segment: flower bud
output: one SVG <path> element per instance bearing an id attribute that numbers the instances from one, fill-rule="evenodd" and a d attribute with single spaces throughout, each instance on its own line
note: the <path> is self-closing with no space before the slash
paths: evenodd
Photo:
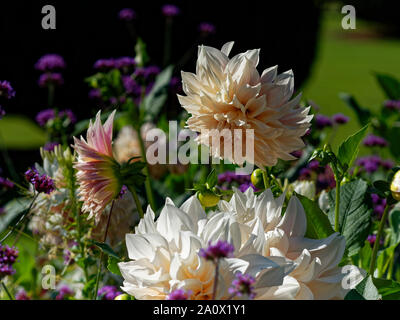
<path id="1" fill-rule="evenodd" d="M 255 169 L 251 175 L 251 181 L 254 186 L 258 189 L 262 189 L 261 190 L 265 189 L 263 178 L 263 173 L 261 169 Z"/>
<path id="2" fill-rule="evenodd" d="M 113 299 L 116 300 L 131 300 L 129 295 L 127 294 L 122 294 L 117 296 Z"/>
<path id="3" fill-rule="evenodd" d="M 400 170 L 398 170 L 395 174 L 393 178 L 392 182 L 390 186 L 390 188 L 393 198 L 397 200 L 398 201 L 400 201 Z"/>
<path id="4" fill-rule="evenodd" d="M 199 192 L 198 197 L 199 200 L 203 207 L 213 207 L 217 205 L 220 199 L 216 194 L 209 190 L 207 190 Z"/>

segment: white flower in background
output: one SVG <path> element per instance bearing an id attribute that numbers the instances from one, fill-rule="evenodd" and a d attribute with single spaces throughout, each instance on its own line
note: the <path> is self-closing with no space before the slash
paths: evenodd
<path id="1" fill-rule="evenodd" d="M 285 194 L 275 199 L 271 191 L 267 190 L 257 197 L 250 187 L 245 193 L 236 190 L 229 203 L 225 201 L 220 201 L 219 208 L 221 212 L 213 216 L 218 217 L 219 223 L 226 223 L 229 219 L 231 225 L 239 229 L 243 236 L 241 244 L 235 243 L 237 257 L 249 253 L 248 240 L 253 238 L 257 239 L 251 250 L 256 249 L 258 253 L 266 257 L 281 257 L 293 262 L 296 267 L 284 279 L 283 284 L 272 288 L 262 293 L 258 292 L 256 299 L 343 299 L 347 291 L 342 286 L 342 281 L 346 275 L 355 278 L 354 285 L 363 279 L 357 268 L 351 268 L 351 276 L 338 266 L 342 258 L 345 248 L 345 239 L 336 232 L 327 238 L 318 240 L 305 238 L 307 223 L 305 212 L 299 200 L 293 196 L 290 200 L 283 217 L 282 210 Z M 234 226 L 236 221 L 239 226 Z"/>
<path id="2" fill-rule="evenodd" d="M 260 76 L 256 68 L 259 61 L 259 49 L 249 50 L 230 59 L 228 57 L 234 42 L 229 42 L 224 45 L 221 50 L 205 46 L 199 46 L 196 73 L 182 72 L 183 90 L 187 96 L 178 96 L 180 103 L 191 115 L 187 122 L 189 128 L 200 133 L 197 141 L 210 147 L 210 151 L 214 157 L 224 157 L 224 139 L 221 139 L 219 148 L 210 141 L 210 134 L 200 134 L 203 129 L 231 130 L 232 134 L 234 129 L 254 129 L 254 162 L 250 155 L 244 155 L 259 167 L 272 166 L 276 164 L 278 159 L 289 160 L 297 159 L 289 153 L 303 148 L 304 144 L 301 138 L 309 128 L 312 117 L 308 115 L 310 108 L 303 108 L 299 106 L 301 95 L 297 95 L 294 99 L 290 100 L 294 90 L 294 76 L 291 70 L 277 76 L 277 66 L 266 69 Z M 233 141 L 227 142 L 232 145 L 232 155 L 225 155 L 232 163 L 235 152 Z M 243 138 L 243 148 L 246 140 Z"/>
<path id="3" fill-rule="evenodd" d="M 130 232 L 135 224 L 139 221 L 139 215 L 132 195 L 127 189 L 126 192 L 119 198 L 115 200 L 109 226 L 107 240 L 110 244 L 113 247 L 124 239 L 126 234 Z M 110 204 L 106 209 L 106 213 L 101 216 L 99 221 L 94 229 L 93 229 L 91 234 L 93 239 L 100 241 L 103 241 L 104 236 L 109 214 L 111 206 Z"/>
<path id="4" fill-rule="evenodd" d="M 310 199 L 314 199 L 316 195 L 316 186 L 314 181 L 298 180 L 293 183 L 292 184 L 293 191 L 297 193 Z"/>
<path id="5" fill-rule="evenodd" d="M 135 234 L 126 234 L 126 242 L 129 258 L 133 261 L 118 263 L 124 280 L 122 289 L 137 299 L 166 299 L 169 294 L 178 288 L 191 293 L 190 299 L 211 299 L 213 288 L 215 272 L 215 264 L 199 256 L 199 250 L 208 246 L 208 241 L 224 237 L 229 234 L 232 243 L 241 243 L 239 229 L 231 228 L 230 224 L 214 224 L 215 220 L 209 220 L 197 198 L 193 196 L 178 209 L 168 198 L 156 223 L 154 212 L 148 207 L 147 213 L 136 228 Z M 288 273 L 291 264 L 280 258 L 274 260 L 255 253 L 244 255 L 240 258 L 227 258 L 220 262 L 217 299 L 225 299 L 229 297 L 228 289 L 231 285 L 235 272 L 247 273 L 256 278 L 256 287 L 259 292 L 268 291 L 269 287 L 281 284 L 284 276 Z M 212 233 L 214 237 L 207 237 Z"/>
<path id="6" fill-rule="evenodd" d="M 327 193 L 326 190 L 322 190 L 319 196 L 318 200 L 318 204 L 320 208 L 320 209 L 326 213 L 329 211 L 330 207 L 328 195 L 328 191 Z"/>

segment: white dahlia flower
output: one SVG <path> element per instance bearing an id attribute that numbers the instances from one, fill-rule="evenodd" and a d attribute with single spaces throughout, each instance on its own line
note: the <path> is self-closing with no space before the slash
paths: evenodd
<path id="1" fill-rule="evenodd" d="M 242 235 L 237 225 L 215 223 L 215 219 L 210 221 L 196 197 L 191 197 L 179 209 L 168 199 L 156 222 L 154 213 L 149 206 L 145 216 L 136 228 L 135 234 L 126 234 L 126 242 L 129 258 L 133 261 L 118 263 L 124 280 L 122 289 L 137 299 L 166 299 L 169 294 L 177 289 L 183 289 L 190 293 L 190 299 L 212 299 L 215 273 L 215 264 L 199 256 L 199 250 L 208 246 L 209 241 L 221 239 L 228 237 L 232 244 L 240 244 Z M 256 278 L 255 288 L 261 294 L 268 291 L 270 287 L 282 284 L 283 277 L 290 272 L 293 264 L 280 257 L 274 258 L 266 258 L 250 249 L 252 240 L 248 241 L 249 254 L 244 254 L 239 258 L 224 258 L 220 263 L 216 299 L 227 299 L 230 295 L 228 291 L 236 272 L 243 272 Z"/>
<path id="2" fill-rule="evenodd" d="M 297 159 L 289 153 L 303 148 L 304 144 L 301 138 L 306 132 L 309 127 L 312 116 L 308 115 L 310 108 L 303 108 L 299 106 L 301 95 L 297 95 L 294 99 L 290 100 L 294 90 L 294 77 L 291 69 L 277 76 L 277 66 L 266 69 L 260 76 L 256 68 L 259 61 L 259 49 L 250 50 L 239 54 L 230 59 L 228 57 L 233 45 L 233 41 L 224 45 L 221 50 L 205 46 L 199 46 L 196 73 L 182 72 L 183 90 L 186 96 L 178 96 L 180 103 L 191 115 L 187 122 L 188 127 L 193 131 L 200 132 L 197 141 L 210 147 L 211 154 L 216 157 L 224 158 L 240 165 L 246 160 L 255 164 L 260 167 L 276 165 L 278 159 L 289 160 Z M 246 129 L 254 129 L 254 158 L 248 154 L 243 154 L 240 149 L 235 151 L 233 139 L 227 140 L 221 138 L 218 145 L 210 140 L 211 133 L 202 132 L 204 129 L 221 131 L 225 128 L 229 130 L 234 138 L 234 129 L 242 129 L 242 145 L 241 149 L 246 150 Z M 226 143 L 231 144 L 232 154 L 224 154 L 224 147 Z M 240 160 L 234 158 L 235 153 L 244 157 Z"/>
<path id="3" fill-rule="evenodd" d="M 352 288 L 362 280 L 362 272 L 353 266 L 338 267 L 345 249 L 345 241 L 344 237 L 336 233 L 324 239 L 310 239 L 305 237 L 307 222 L 304 210 L 299 200 L 293 196 L 289 201 L 286 211 L 282 216 L 282 209 L 285 198 L 284 194 L 275 199 L 271 191 L 267 190 L 257 197 L 250 187 L 244 194 L 237 189 L 229 202 L 220 201 L 219 206 L 220 212 L 215 214 L 210 220 L 215 219 L 214 224 L 223 224 L 228 222 L 233 226 L 240 229 L 242 243 L 235 243 L 236 255 L 239 259 L 242 254 L 249 254 L 248 239 L 256 239 L 250 250 L 269 258 L 278 256 L 294 263 L 295 267 L 284 279 L 283 284 L 257 294 L 256 299 L 343 299 L 350 287 L 345 284 L 346 278 L 351 278 Z"/>

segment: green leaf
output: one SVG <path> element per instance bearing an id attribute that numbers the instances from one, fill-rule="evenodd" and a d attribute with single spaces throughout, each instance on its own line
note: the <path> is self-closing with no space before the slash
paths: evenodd
<path id="1" fill-rule="evenodd" d="M 349 293 L 345 298 L 346 300 L 350 300 L 348 296 L 350 294 L 351 297 L 357 297 L 361 296 L 364 300 L 377 300 L 381 298 L 381 297 L 375 285 L 371 276 L 369 276 L 363 280 L 358 284 L 354 290 L 355 290 L 358 295 L 359 296 L 355 295 L 354 291 L 352 289 Z M 353 299 L 356 300 L 363 300 L 361 299 Z"/>
<path id="2" fill-rule="evenodd" d="M 306 237 L 313 239 L 320 239 L 325 238 L 329 236 L 335 232 L 332 227 L 328 217 L 319 207 L 317 203 L 311 200 L 306 197 L 296 193 L 296 197 L 299 199 L 303 206 L 307 219 L 307 224 Z"/>
<path id="3" fill-rule="evenodd" d="M 168 97 L 168 92 L 167 87 L 169 86 L 170 80 L 172 76 L 173 66 L 170 66 L 165 69 L 157 76 L 153 87 L 149 94 L 144 98 L 140 106 L 145 118 L 143 120 L 147 121 L 153 120 L 157 116 L 164 105 Z"/>
<path id="4" fill-rule="evenodd" d="M 382 279 L 378 278 L 374 278 L 373 280 L 374 284 L 377 288 L 379 293 L 382 297 L 383 300 L 399 300 L 400 298 L 400 283 L 392 280 Z"/>
<path id="5" fill-rule="evenodd" d="M 350 256 L 357 254 L 360 248 L 364 246 L 365 239 L 368 237 L 371 221 L 371 215 L 373 210 L 370 204 L 370 199 L 367 192 L 368 186 L 366 182 L 360 179 L 352 181 L 341 186 L 339 210 L 339 231 L 346 239 L 346 245 Z M 332 225 L 334 225 L 335 215 L 334 211 L 335 205 L 336 188 L 328 193 L 328 197 L 331 208 L 328 215 Z"/>
<path id="6" fill-rule="evenodd" d="M 90 240 L 89 242 L 93 243 L 95 245 L 105 253 L 109 256 L 113 257 L 116 259 L 120 260 L 120 258 L 114 251 L 107 243 L 97 242 L 99 241 Z"/>
<path id="7" fill-rule="evenodd" d="M 390 241 L 391 245 L 399 244 L 400 242 L 400 208 L 397 204 L 389 214 L 389 223 L 391 230 L 391 236 Z"/>
<path id="8" fill-rule="evenodd" d="M 358 255 L 358 259 L 360 260 L 358 264 L 362 268 L 366 270 L 369 268 L 372 254 L 372 249 L 371 244 L 367 241 L 365 241 L 365 243 L 361 250 L 359 251 Z"/>
<path id="9" fill-rule="evenodd" d="M 107 265 L 107 269 L 114 274 L 121 276 L 122 276 L 120 270 L 118 266 L 118 263 L 122 260 L 114 258 L 113 256 L 109 256 L 108 259 Z"/>
<path id="10" fill-rule="evenodd" d="M 391 76 L 386 74 L 376 73 L 375 76 L 378 82 L 388 98 L 394 100 L 399 100 L 400 98 L 400 83 L 398 80 Z"/>
<path id="11" fill-rule="evenodd" d="M 207 177 L 206 182 L 208 188 L 210 189 L 214 187 L 218 182 L 218 177 L 216 172 L 215 169 L 212 169 L 212 170 Z"/>
<path id="12" fill-rule="evenodd" d="M 143 67 L 149 60 L 149 56 L 148 56 L 146 48 L 146 44 L 144 42 L 141 38 L 138 38 L 135 46 L 135 50 L 136 54 L 135 59 L 136 62 L 139 67 Z"/>
<path id="13" fill-rule="evenodd" d="M 369 125 L 364 126 L 364 127 L 354 134 L 348 137 L 339 147 L 338 154 L 338 158 L 340 161 L 342 165 L 347 165 L 347 169 L 351 167 L 359 151 L 359 146 L 361 142 L 365 136 Z"/>
<path id="14" fill-rule="evenodd" d="M 4 214 L 0 216 L 0 233 L 7 229 L 7 228 L 13 220 L 27 210 L 30 202 L 31 200 L 24 198 L 18 198 L 13 200 L 12 200 L 6 204 L 4 208 L 5 212 Z"/>
<path id="15" fill-rule="evenodd" d="M 340 93 L 339 96 L 356 114 L 359 122 L 361 126 L 365 126 L 369 121 L 371 117 L 371 112 L 367 109 L 361 107 L 353 96 L 347 93 Z"/>
<path id="16" fill-rule="evenodd" d="M 378 270 L 378 277 L 382 277 L 390 266 L 390 263 L 393 258 L 394 252 L 397 246 L 397 244 L 380 251 L 378 256 L 376 265 Z"/>

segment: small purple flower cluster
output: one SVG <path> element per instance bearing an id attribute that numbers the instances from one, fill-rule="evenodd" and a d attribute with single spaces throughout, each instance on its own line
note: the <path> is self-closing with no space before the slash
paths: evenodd
<path id="1" fill-rule="evenodd" d="M 13 266 L 18 256 L 18 251 L 14 248 L 10 248 L 9 246 L 0 244 L 0 279 L 6 276 L 11 275 L 15 273 Z"/>
<path id="2" fill-rule="evenodd" d="M 370 235 L 368 235 L 367 240 L 370 244 L 372 247 L 375 244 L 377 236 L 374 234 Z M 384 242 L 382 238 L 380 241 L 380 245 L 382 245 Z"/>
<path id="3" fill-rule="evenodd" d="M 0 81 L 0 97 L 4 97 L 6 99 L 10 99 L 14 97 L 15 97 L 15 91 L 11 85 L 9 81 L 3 80 L 5 81 Z"/>
<path id="4" fill-rule="evenodd" d="M 375 194 L 371 194 L 372 204 L 373 202 L 374 213 L 380 220 L 382 216 L 385 208 L 386 206 L 386 199 L 384 198 L 379 197 L 379 195 Z"/>
<path id="5" fill-rule="evenodd" d="M 45 73 L 41 75 L 40 76 L 38 82 L 39 87 L 44 88 L 48 87 L 51 84 L 56 86 L 60 86 L 64 84 L 64 80 L 62 74 L 60 73 Z"/>
<path id="6" fill-rule="evenodd" d="M 188 300 L 192 294 L 192 291 L 189 290 L 187 291 L 183 289 L 175 289 L 167 296 L 166 300 Z"/>
<path id="7" fill-rule="evenodd" d="M 206 249 L 202 248 L 201 248 L 199 252 L 199 256 L 207 260 L 214 261 L 212 262 L 217 262 L 219 259 L 224 258 L 231 257 L 233 254 L 234 250 L 234 246 L 226 241 L 218 240 L 218 242 L 212 245 L 210 241 L 209 245 Z"/>
<path id="8" fill-rule="evenodd" d="M 54 148 L 59 145 L 61 144 L 57 142 L 47 142 L 43 147 L 44 150 L 47 151 L 54 151 Z"/>
<path id="9" fill-rule="evenodd" d="M 35 69 L 44 72 L 40 76 L 38 82 L 39 87 L 46 88 L 52 85 L 56 86 L 60 86 L 64 84 L 64 80 L 62 74 L 58 72 L 53 72 L 56 70 L 65 69 L 66 65 L 65 61 L 64 61 L 63 57 L 57 54 L 46 54 L 37 61 L 35 65 Z"/>
<path id="10" fill-rule="evenodd" d="M 394 163 L 390 160 L 382 160 L 379 156 L 375 155 L 372 155 L 368 156 L 361 157 L 356 161 L 356 165 L 360 166 L 365 171 L 368 173 L 373 173 L 379 170 L 379 168 L 383 168 L 385 170 L 390 170 L 394 165 Z"/>
<path id="11" fill-rule="evenodd" d="M 135 67 L 136 63 L 136 62 L 134 58 L 125 56 L 126 57 L 114 58 L 100 59 L 95 62 L 93 68 L 100 71 L 106 72 L 113 69 L 119 69 L 124 71 L 127 72 L 129 68 Z"/>
<path id="12" fill-rule="evenodd" d="M 122 21 L 131 21 L 135 19 L 136 17 L 136 13 L 133 9 L 129 8 L 125 8 L 121 10 L 120 10 L 118 14 L 119 19 Z"/>
<path id="13" fill-rule="evenodd" d="M 118 196 L 120 200 L 122 198 L 123 196 L 124 195 L 125 195 L 128 190 L 127 186 L 125 185 L 123 185 L 120 191 Z"/>
<path id="14" fill-rule="evenodd" d="M 384 107 L 390 110 L 400 110 L 400 100 L 388 100 L 384 102 Z"/>
<path id="15" fill-rule="evenodd" d="M 330 117 L 320 114 L 315 115 L 315 124 L 317 128 L 321 130 L 327 127 L 331 127 L 335 124 L 339 125 L 344 124 L 345 124 L 349 121 L 349 117 L 348 117 L 343 114 L 340 113 L 333 115 L 331 119 Z"/>
<path id="16" fill-rule="evenodd" d="M 323 190 L 335 188 L 336 184 L 332 170 L 328 165 L 324 167 L 325 166 L 321 166 L 317 160 L 313 160 L 308 163 L 306 167 L 301 169 L 299 175 L 299 180 L 316 180 L 316 184 L 317 192 L 319 192 Z"/>
<path id="17" fill-rule="evenodd" d="M 49 194 L 55 190 L 55 185 L 53 180 L 45 174 L 41 175 L 38 172 L 35 168 L 29 168 L 25 173 L 25 177 L 28 182 L 30 182 L 39 193 L 43 192 L 44 193 Z"/>
<path id="18" fill-rule="evenodd" d="M 388 144 L 388 143 L 384 138 L 370 134 L 364 139 L 363 144 L 368 147 L 380 147 L 382 148 L 387 146 Z"/>
<path id="19" fill-rule="evenodd" d="M 176 6 L 171 4 L 167 4 L 162 7 L 162 12 L 164 16 L 168 17 L 172 17 L 176 16 L 180 13 L 180 9 Z"/>
<path id="20" fill-rule="evenodd" d="M 150 78 L 151 77 L 158 75 L 160 72 L 161 71 L 159 67 L 155 65 L 149 65 L 151 66 L 137 68 L 134 73 L 134 76 L 137 77 L 141 77 L 145 79 L 146 80 Z"/>
<path id="21" fill-rule="evenodd" d="M 22 290 L 19 290 L 15 296 L 15 300 L 31 300 L 24 289 L 20 289 Z"/>
<path id="22" fill-rule="evenodd" d="M 71 124 L 75 123 L 77 120 L 75 115 L 72 111 L 72 110 L 68 109 L 61 111 L 57 114 L 55 110 L 53 109 L 47 109 L 40 111 L 36 116 L 36 121 L 40 126 L 44 126 L 51 120 L 53 120 L 57 118 L 57 117 L 61 119 L 68 119 Z"/>
<path id="23" fill-rule="evenodd" d="M 14 183 L 13 183 L 6 178 L 0 176 L 0 187 L 2 187 L 6 189 L 12 189 L 14 187 Z"/>
<path id="24" fill-rule="evenodd" d="M 4 215 L 5 213 L 5 208 L 4 207 L 0 207 L 0 216 Z"/>
<path id="25" fill-rule="evenodd" d="M 65 69 L 66 65 L 65 61 L 64 61 L 63 57 L 57 54 L 47 54 L 43 56 L 36 62 L 35 66 L 35 70 L 36 69 L 40 71 L 45 72 L 53 71 L 57 69 Z"/>
<path id="26" fill-rule="evenodd" d="M 62 285 L 64 286 L 61 286 L 56 297 L 56 300 L 65 300 L 65 299 L 73 296 L 74 294 L 73 290 L 66 285 Z"/>
<path id="27" fill-rule="evenodd" d="M 244 297 L 249 297 L 250 299 L 254 299 L 256 295 L 254 285 L 255 281 L 254 277 L 251 276 L 247 274 L 243 274 L 239 272 L 235 274 L 235 278 L 232 283 L 232 287 L 229 288 L 228 291 L 231 295 L 239 297 L 246 296 Z"/>
<path id="28" fill-rule="evenodd" d="M 199 24 L 198 28 L 199 32 L 203 34 L 204 35 L 214 34 L 216 30 L 216 27 L 212 24 L 208 22 L 203 22 Z"/>
<path id="29" fill-rule="evenodd" d="M 114 300 L 115 298 L 116 297 L 122 294 L 123 293 L 117 290 L 119 289 L 115 286 L 107 285 L 98 290 L 98 295 L 101 299 L 102 300 Z"/>
<path id="30" fill-rule="evenodd" d="M 5 81 L 0 81 L 0 98 L 5 98 L 3 99 L 8 100 L 15 97 L 15 91 L 11 85 L 9 81 L 3 80 Z M 6 114 L 6 113 L 1 104 L 0 106 L 0 121 Z"/>
<path id="31" fill-rule="evenodd" d="M 218 183 L 223 186 L 222 187 L 223 190 L 228 190 L 228 188 L 231 188 L 232 184 L 236 184 L 240 187 L 238 187 L 241 192 L 245 192 L 249 187 L 253 188 L 253 190 L 257 191 L 257 190 L 251 182 L 251 175 L 238 175 L 233 171 L 228 171 L 218 175 Z"/>

